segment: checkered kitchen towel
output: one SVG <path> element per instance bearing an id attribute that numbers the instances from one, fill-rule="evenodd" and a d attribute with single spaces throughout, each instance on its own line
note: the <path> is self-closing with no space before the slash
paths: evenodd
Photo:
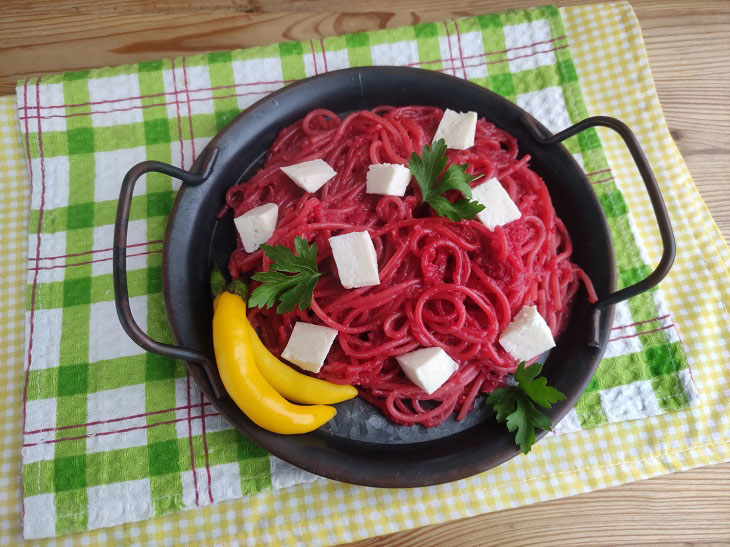
<path id="1" fill-rule="evenodd" d="M 137 520 L 175 510 L 199 506 L 309 479 L 264 452 L 230 428 L 204 399 L 180 363 L 141 351 L 121 330 L 114 309 L 111 269 L 112 231 L 121 176 L 135 163 L 150 158 L 189 168 L 210 138 L 244 108 L 287 83 L 326 71 L 362 65 L 402 65 L 442 71 L 491 88 L 532 113 L 555 132 L 587 116 L 558 10 L 548 7 L 387 30 L 66 74 L 21 82 L 17 91 L 20 123 L 27 151 L 32 188 L 27 295 L 27 359 L 24 397 L 23 472 L 26 537 L 43 537 Z M 683 349 L 658 289 L 619 305 L 607 353 L 585 395 L 558 428 L 562 432 L 652 415 L 687 406 L 696 399 Z M 129 232 L 128 267 L 132 310 L 143 328 L 155 339 L 171 340 L 163 308 L 160 279 L 162 237 L 178 183 L 160 174 L 148 174 L 136 187 Z M 591 130 L 566 143 L 589 175 L 607 215 L 615 243 L 620 285 L 632 284 L 650 271 L 635 240 L 626 204 L 609 171 L 597 133 Z"/>

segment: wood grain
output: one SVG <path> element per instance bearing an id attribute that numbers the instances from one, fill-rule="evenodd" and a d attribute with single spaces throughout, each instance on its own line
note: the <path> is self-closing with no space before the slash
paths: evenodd
<path id="1" fill-rule="evenodd" d="M 345 13 L 337 0 L 213 0 L 208 2 L 124 0 L 55 0 L 6 0 L 0 7 L 0 94 L 13 93 L 16 82 L 29 76 L 142 61 L 209 51 L 261 45 L 283 40 L 306 40 L 316 37 L 376 29 L 534 5 L 539 0 L 400 0 L 395 12 L 393 0 L 348 0 Z M 660 99 L 670 128 L 700 189 L 726 239 L 730 240 L 730 194 L 727 190 L 730 167 L 730 3 L 726 0 L 637 0 L 632 4 L 640 20 Z M 575 4 L 575 0 L 556 0 L 557 5 Z M 590 4 L 599 0 L 582 0 Z"/>
<path id="2" fill-rule="evenodd" d="M 567 546 L 592 544 L 611 545 L 667 545 L 727 544 L 730 540 L 730 463 L 674 474 L 572 497 L 421 528 L 347 544 L 351 547 L 419 547 L 430 545 L 446 547 L 489 545 L 494 546 L 520 546 L 543 545 Z"/>
<path id="3" fill-rule="evenodd" d="M 158 1 L 136 0 L 6 0 L 0 4 L 0 94 L 13 93 L 16 81 L 31 76 L 225 49 L 229 49 L 375 29 L 541 4 L 541 0 L 399 0 L 349 0 L 346 4 L 333 0 L 213 0 L 196 2 L 181 0 Z M 730 543 L 730 464 L 723 464 L 568 498 L 399 533 L 354 544 L 360 546 L 421 546 L 574 544 Z M 669 126 L 695 180 L 726 238 L 730 239 L 730 2 L 726 0 L 637 0 L 632 3 L 641 24 L 660 100 Z M 599 0 L 556 0 L 554 4 L 594 3 Z"/>

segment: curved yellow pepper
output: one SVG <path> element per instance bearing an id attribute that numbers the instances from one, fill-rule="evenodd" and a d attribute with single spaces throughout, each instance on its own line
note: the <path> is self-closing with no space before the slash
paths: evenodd
<path id="1" fill-rule="evenodd" d="M 269 384 L 256 366 L 248 329 L 249 324 L 246 318 L 246 305 L 241 297 L 224 291 L 216 300 L 214 306 L 213 329 L 213 340 L 216 359 L 222 381 L 228 393 L 240 409 L 255 423 L 263 428 L 276 433 L 287 434 L 307 433 L 316 429 L 334 417 L 336 411 L 334 407 L 324 405 L 302 406 L 293 404 L 286 400 Z"/>
<path id="2" fill-rule="evenodd" d="M 253 327 L 248 323 L 248 330 L 255 361 L 261 373 L 269 384 L 288 400 L 306 404 L 333 404 L 353 398 L 358 394 L 357 389 L 350 385 L 340 385 L 305 375 L 298 372 L 274 356 L 261 341 Z"/>

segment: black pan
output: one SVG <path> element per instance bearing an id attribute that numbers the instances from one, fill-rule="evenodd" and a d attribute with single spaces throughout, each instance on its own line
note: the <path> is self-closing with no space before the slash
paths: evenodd
<path id="1" fill-rule="evenodd" d="M 449 482 L 479 473 L 514 457 L 519 452 L 510 433 L 482 405 L 461 423 L 452 418 L 436 428 L 397 426 L 386 421 L 377 409 L 357 398 L 337 405 L 338 413 L 334 421 L 307 435 L 284 436 L 266 431 L 252 423 L 226 395 L 215 365 L 211 331 L 212 311 L 209 278 L 213 263 L 225 267 L 236 242 L 231 213 L 217 223 L 215 216 L 223 204 L 226 190 L 235 183 L 250 178 L 262 164 L 266 151 L 280 130 L 316 108 L 327 108 L 341 115 L 379 105 L 430 105 L 462 111 L 475 111 L 518 139 L 520 153 L 531 155 L 531 167 L 545 180 L 557 213 L 565 223 L 573 241 L 573 259 L 590 277 L 601 300 L 589 305 L 584 289 L 576 295 L 567 329 L 547 358 L 544 371 L 549 383 L 565 393 L 567 399 L 554 405 L 548 413 L 555 424 L 570 410 L 589 382 L 605 348 L 613 318 L 613 305 L 656 285 L 667 274 L 674 257 L 674 238 L 658 186 L 632 132 L 617 119 L 602 117 L 590 118 L 554 135 L 518 106 L 479 86 L 436 72 L 401 67 L 367 67 L 337 71 L 300 81 L 266 97 L 237 117 L 210 142 L 190 172 L 155 161 L 139 163 L 126 174 L 121 191 L 114 241 L 114 278 L 118 316 L 128 335 L 147 351 L 185 360 L 195 381 L 215 407 L 244 435 L 274 455 L 311 472 L 348 483 L 385 487 L 413 487 Z M 645 280 L 616 292 L 616 270 L 608 228 L 601 206 L 583 171 L 560 142 L 594 125 L 609 127 L 621 134 L 639 168 L 651 198 L 664 245 L 664 253 L 658 268 Z M 167 315 L 179 347 L 151 340 L 136 324 L 130 312 L 126 279 L 126 235 L 132 192 L 137 178 L 152 170 L 184 181 L 171 213 L 164 245 L 162 276 Z"/>

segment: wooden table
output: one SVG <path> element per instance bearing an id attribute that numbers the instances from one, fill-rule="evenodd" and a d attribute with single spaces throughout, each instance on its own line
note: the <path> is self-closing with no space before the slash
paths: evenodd
<path id="1" fill-rule="evenodd" d="M 345 14 L 338 0 L 209 0 L 197 3 L 186 0 L 157 1 L 137 0 L 5 0 L 0 8 L 0 94 L 13 94 L 16 80 L 29 76 L 271 43 L 280 40 L 308 40 L 314 37 L 377 29 L 540 4 L 542 0 L 500 0 L 490 1 L 442 0 L 348 0 Z M 730 463 L 675 474 L 568 498 L 403 532 L 359 542 L 355 545 L 427 545 L 526 544 L 633 543 L 730 542 Z M 641 24 L 657 88 L 669 127 L 708 206 L 726 238 L 730 241 L 730 0 L 634 0 L 633 5 Z M 556 0 L 554 4 L 592 3 L 596 0 Z"/>

